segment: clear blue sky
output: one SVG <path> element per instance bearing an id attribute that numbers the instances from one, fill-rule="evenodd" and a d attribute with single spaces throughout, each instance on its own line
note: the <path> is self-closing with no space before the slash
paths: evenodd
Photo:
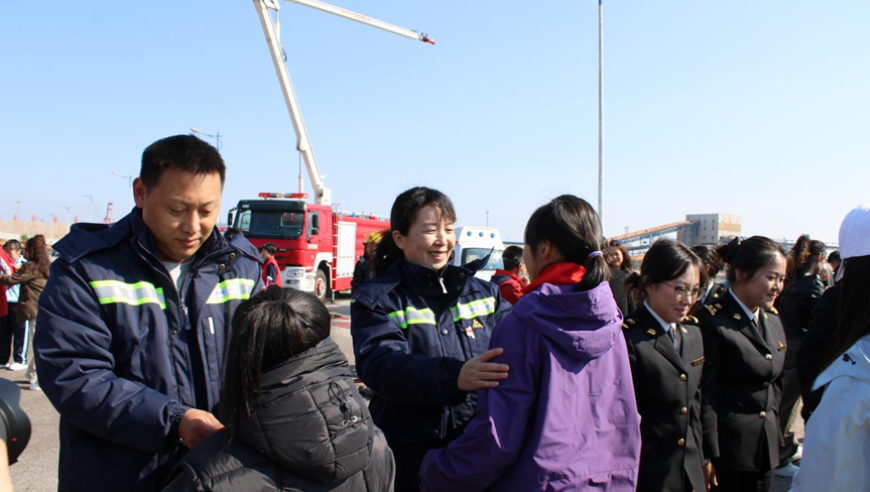
<path id="1" fill-rule="evenodd" d="M 741 214 L 744 233 L 793 238 L 801 233 L 835 242 L 840 221 L 854 205 L 870 199 L 870 3 L 865 0 L 726 2 L 668 1 L 607 1 L 605 5 L 605 135 L 606 157 L 605 235 L 681 220 L 686 214 L 719 212 Z M 571 193 L 597 202 L 597 3 L 593 0 L 526 2 L 461 1 L 333 0 L 335 4 L 432 35 L 438 45 L 424 45 L 287 2 L 282 3 L 282 39 L 304 116 L 327 184 L 344 209 L 388 214 L 395 195 L 412 185 L 428 185 L 445 191 L 456 203 L 460 224 L 484 224 L 486 217 L 509 238 L 519 239 L 529 213 L 556 194 Z M 168 0 L 93 2 L 3 0 L 0 4 L 0 156 L 3 180 L 0 218 L 10 220 L 20 199 L 23 217 L 74 214 L 87 220 L 89 202 L 78 193 L 95 195 L 94 220 L 103 218 L 107 202 L 115 202 L 117 219 L 127 209 L 128 183 L 110 173 L 137 174 L 141 152 L 153 140 L 197 128 L 224 136 L 222 152 L 229 167 L 223 210 L 261 191 L 295 191 L 298 160 L 294 136 L 253 3 L 248 0 Z"/>

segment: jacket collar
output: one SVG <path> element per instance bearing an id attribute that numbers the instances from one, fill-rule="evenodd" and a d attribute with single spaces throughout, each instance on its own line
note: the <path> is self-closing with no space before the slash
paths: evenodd
<path id="1" fill-rule="evenodd" d="M 518 275 L 512 272 L 506 270 L 500 269 L 496 269 L 495 274 L 496 275 L 503 275 L 508 277 L 516 281 L 520 281 L 520 279 Z"/>
<path id="2" fill-rule="evenodd" d="M 142 219 L 142 211 L 137 207 L 116 223 L 111 225 L 83 223 L 73 225 L 69 234 L 53 246 L 65 261 L 72 263 L 94 252 L 112 248 L 126 241 L 137 243 L 148 253 L 157 258 L 156 251 L 152 234 Z M 233 245 L 222 236 L 215 228 L 195 256 L 194 262 L 214 253 L 228 251 L 232 249 L 250 258 L 250 254 Z"/>
<path id="3" fill-rule="evenodd" d="M 585 267 L 576 264 L 571 262 L 560 262 L 546 266 L 536 280 L 523 288 L 523 292 L 526 294 L 536 290 L 541 284 L 548 283 L 558 285 L 570 285 L 580 283 L 585 275 L 586 271 Z"/>
<path id="4" fill-rule="evenodd" d="M 367 281 L 353 296 L 353 302 L 360 302 L 366 305 L 372 305 L 402 284 L 412 289 L 415 293 L 425 297 L 432 296 L 447 296 L 454 298 L 465 293 L 470 289 L 479 290 L 478 283 L 469 281 L 474 275 L 475 271 L 469 268 L 452 265 L 448 265 L 440 271 L 410 263 L 403 258 L 399 258 L 392 264 L 390 268 Z"/>

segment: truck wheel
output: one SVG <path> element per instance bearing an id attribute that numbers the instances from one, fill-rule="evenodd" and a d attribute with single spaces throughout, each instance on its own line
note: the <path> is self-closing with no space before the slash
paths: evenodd
<path id="1" fill-rule="evenodd" d="M 329 290 L 329 286 L 326 274 L 322 269 L 318 269 L 315 279 L 314 286 L 314 295 L 324 303 L 327 301 L 327 297 Z"/>

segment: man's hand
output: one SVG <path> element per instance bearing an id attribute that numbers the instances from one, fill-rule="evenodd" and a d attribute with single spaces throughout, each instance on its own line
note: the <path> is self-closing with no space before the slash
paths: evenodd
<path id="1" fill-rule="evenodd" d="M 494 348 L 477 357 L 469 360 L 463 365 L 459 376 L 458 385 L 458 389 L 462 391 L 473 391 L 483 388 L 493 388 L 498 387 L 498 380 L 506 379 L 508 375 L 509 366 L 504 364 L 490 363 L 490 361 L 504 352 L 502 348 Z"/>
<path id="2" fill-rule="evenodd" d="M 224 427 L 211 413 L 201 410 L 191 408 L 186 411 L 178 427 L 179 436 L 184 444 L 191 450 L 201 441 Z"/>

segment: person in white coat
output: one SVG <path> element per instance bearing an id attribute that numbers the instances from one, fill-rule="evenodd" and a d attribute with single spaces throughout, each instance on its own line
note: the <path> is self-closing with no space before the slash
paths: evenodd
<path id="1" fill-rule="evenodd" d="M 841 225 L 839 237 L 843 262 L 837 276 L 842 275 L 840 305 L 834 349 L 831 355 L 831 362 L 815 381 L 814 389 L 825 388 L 822 401 L 807 423 L 802 464 L 793 481 L 792 492 L 830 492 L 870 490 L 870 383 L 870 203 L 852 209 Z"/>

